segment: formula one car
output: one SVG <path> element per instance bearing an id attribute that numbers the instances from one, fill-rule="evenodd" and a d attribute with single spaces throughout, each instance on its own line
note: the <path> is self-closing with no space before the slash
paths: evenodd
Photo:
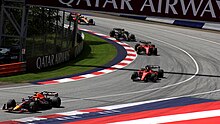
<path id="1" fill-rule="evenodd" d="M 110 37 L 113 37 L 117 39 L 117 40 L 132 41 L 136 41 L 135 35 L 130 33 L 124 29 L 120 28 L 112 28 L 114 29 L 110 31 L 110 34 L 109 32 Z"/>
<path id="2" fill-rule="evenodd" d="M 137 53 L 138 54 L 154 55 L 157 55 L 157 51 L 158 52 L 156 47 L 155 46 L 155 45 L 150 42 L 140 41 L 141 42 L 135 45 L 135 50 Z"/>
<path id="3" fill-rule="evenodd" d="M 27 99 L 23 98 L 22 97 L 22 101 L 18 104 L 15 103 L 17 102 L 13 99 L 8 100 L 7 104 L 4 104 L 2 108 L 2 110 L 6 110 L 10 112 L 20 112 L 18 113 L 25 112 L 36 112 L 40 110 L 44 110 L 51 109 L 53 107 L 60 107 L 61 103 L 61 100 L 59 96 L 58 98 L 58 93 L 54 92 L 42 91 L 44 92 L 34 92 L 36 93 L 32 96 L 28 96 L 28 98 Z"/>
<path id="4" fill-rule="evenodd" d="M 89 19 L 86 17 L 80 14 L 76 13 L 71 13 L 68 18 L 68 21 L 71 21 L 76 20 L 76 15 L 80 16 L 79 17 L 78 22 L 78 24 L 91 25 L 95 25 L 95 21 L 93 19 Z"/>
<path id="5" fill-rule="evenodd" d="M 156 65 L 146 65 L 148 66 L 144 66 L 146 67 L 141 69 L 140 70 L 133 73 L 131 77 L 132 80 L 135 81 L 140 81 L 149 82 L 147 81 L 157 82 L 158 79 L 163 78 L 164 74 L 164 72 L 161 68 L 160 70 L 160 66 Z"/>
<path id="6" fill-rule="evenodd" d="M 88 18 L 81 15 L 78 21 L 79 24 L 84 24 L 91 25 L 95 25 L 95 21 L 92 19 L 88 19 Z"/>

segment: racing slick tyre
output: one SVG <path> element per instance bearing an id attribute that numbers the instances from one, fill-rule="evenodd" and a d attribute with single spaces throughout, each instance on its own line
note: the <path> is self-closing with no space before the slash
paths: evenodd
<path id="1" fill-rule="evenodd" d="M 93 19 L 89 19 L 88 23 L 89 21 L 89 24 L 94 25 L 95 25 L 95 23 Z"/>
<path id="2" fill-rule="evenodd" d="M 140 46 L 137 50 L 137 54 L 140 55 L 141 55 L 142 51 L 144 51 L 142 47 L 141 49 Z"/>
<path id="3" fill-rule="evenodd" d="M 158 72 L 158 78 L 163 78 L 164 76 L 164 70 L 160 69 Z"/>
<path id="4" fill-rule="evenodd" d="M 135 80 L 138 76 L 138 72 L 134 72 L 131 77 L 131 78 L 134 82 Z"/>
<path id="5" fill-rule="evenodd" d="M 123 38 L 125 41 L 129 41 L 128 35 L 124 34 L 123 33 Z"/>
<path id="6" fill-rule="evenodd" d="M 129 37 L 130 42 L 131 41 L 135 41 L 136 39 L 134 34 L 131 34 Z"/>
<path id="7" fill-rule="evenodd" d="M 124 34 L 128 37 L 129 36 L 129 32 L 128 31 L 124 31 Z"/>
<path id="8" fill-rule="evenodd" d="M 115 31 L 111 31 L 110 33 L 110 37 L 115 37 Z"/>
<path id="9" fill-rule="evenodd" d="M 153 48 L 153 55 L 157 55 L 157 48 Z"/>
<path id="10" fill-rule="evenodd" d="M 11 100 L 8 100 L 7 104 L 7 108 L 14 108 L 16 105 L 16 101 L 13 99 L 9 99 Z"/>
<path id="11" fill-rule="evenodd" d="M 129 41 L 129 32 L 127 31 L 126 30 L 123 34 L 124 40 Z"/>
<path id="12" fill-rule="evenodd" d="M 140 46 L 140 44 L 136 44 L 135 47 L 135 51 L 137 51 L 139 46 Z"/>
<path id="13" fill-rule="evenodd" d="M 53 97 L 52 100 L 52 106 L 57 108 L 60 107 L 61 103 L 61 101 L 60 97 Z"/>
<path id="14" fill-rule="evenodd" d="M 37 110 L 38 105 L 37 104 L 36 102 L 30 102 L 28 110 L 30 112 L 36 112 Z"/>

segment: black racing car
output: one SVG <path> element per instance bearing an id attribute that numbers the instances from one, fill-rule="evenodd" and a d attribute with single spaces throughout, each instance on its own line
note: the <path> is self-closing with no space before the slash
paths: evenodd
<path id="1" fill-rule="evenodd" d="M 124 29 L 120 28 L 113 28 L 110 32 L 110 34 L 109 32 L 110 37 L 114 37 L 115 38 L 118 40 L 127 41 L 136 41 L 136 39 L 135 35 L 130 33 Z"/>
<path id="2" fill-rule="evenodd" d="M 7 103 L 3 105 L 2 109 L 11 112 L 20 112 L 18 113 L 25 112 L 35 112 L 40 110 L 44 110 L 51 109 L 53 107 L 60 107 L 61 103 L 61 100 L 59 96 L 58 98 L 58 93 L 54 92 L 42 91 L 44 92 L 34 92 L 36 93 L 32 96 L 28 96 L 28 98 L 22 98 L 22 100 L 18 105 L 14 99 L 7 100 L 9 101 Z"/>

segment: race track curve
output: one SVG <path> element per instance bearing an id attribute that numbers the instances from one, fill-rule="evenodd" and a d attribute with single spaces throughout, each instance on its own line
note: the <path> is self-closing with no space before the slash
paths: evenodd
<path id="1" fill-rule="evenodd" d="M 94 17 L 97 25 L 95 26 L 81 26 L 81 28 L 85 28 L 99 33 L 108 34 L 113 27 L 118 27 L 123 28 L 135 34 L 139 40 L 151 41 L 153 43 L 158 47 L 159 56 L 151 56 L 139 55 L 135 61 L 125 68 L 112 73 L 107 74 L 103 76 L 91 78 L 74 82 L 52 85 L 30 85 L 18 87 L 14 87 L 0 88 L 0 99 L 1 97 L 0 105 L 3 105 L 10 98 L 14 98 L 18 101 L 25 96 L 32 95 L 34 91 L 41 91 L 43 90 L 59 92 L 62 99 L 62 108 L 56 108 L 31 114 L 24 114 L 26 113 L 19 114 L 7 113 L 3 111 L 0 111 L 0 121 L 12 119 L 16 119 L 26 117 L 43 115 L 55 113 L 90 108 L 111 105 L 150 100 L 160 99 L 183 96 L 188 96 L 209 99 L 220 100 L 219 90 L 220 92 L 220 65 L 219 67 L 220 59 L 220 33 L 201 30 L 196 30 L 189 28 L 175 27 L 177 26 L 161 25 L 150 23 L 137 22 L 126 20 L 118 20 Z M 130 77 L 134 69 L 138 69 L 148 64 L 159 65 L 165 70 L 165 77 L 156 83 L 131 82 Z M 134 47 L 135 42 L 125 42 Z"/>

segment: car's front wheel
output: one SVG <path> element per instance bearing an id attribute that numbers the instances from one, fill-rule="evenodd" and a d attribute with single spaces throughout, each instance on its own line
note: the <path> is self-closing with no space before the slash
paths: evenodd
<path id="1" fill-rule="evenodd" d="M 137 51 L 139 46 L 140 46 L 140 44 L 136 44 L 135 47 L 135 51 Z"/>
<path id="2" fill-rule="evenodd" d="M 7 104 L 7 108 L 14 108 L 16 105 L 16 101 L 13 99 L 9 99 L 11 100 L 8 100 Z"/>
<path id="3" fill-rule="evenodd" d="M 134 34 L 131 34 L 129 37 L 130 42 L 131 41 L 135 41 L 136 39 Z"/>
<path id="4" fill-rule="evenodd" d="M 134 72 L 131 77 L 132 80 L 134 81 L 138 76 L 138 72 Z"/>

